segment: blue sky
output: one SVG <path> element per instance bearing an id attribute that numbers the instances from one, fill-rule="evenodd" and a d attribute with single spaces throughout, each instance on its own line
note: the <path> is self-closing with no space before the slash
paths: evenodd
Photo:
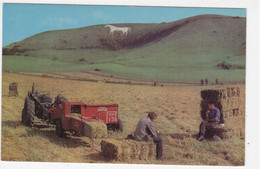
<path id="1" fill-rule="evenodd" d="M 50 30 L 65 29 L 83 27 L 91 25 L 113 23 L 153 23 L 168 22 L 192 16 L 203 14 L 216 14 L 225 15 L 246 17 L 246 9 L 213 8 L 193 8 L 161 7 L 144 7 L 122 6 L 98 6 L 76 5 L 58 5 L 36 4 L 3 4 L 3 46 L 7 45 L 14 42 L 19 41 L 38 33 Z"/>

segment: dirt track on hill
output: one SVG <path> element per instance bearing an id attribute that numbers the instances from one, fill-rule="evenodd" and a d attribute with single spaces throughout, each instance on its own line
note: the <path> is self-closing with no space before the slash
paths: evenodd
<path id="1" fill-rule="evenodd" d="M 201 85 L 200 82 L 187 82 L 167 81 L 160 81 L 148 80 L 134 79 L 123 77 L 116 76 L 114 75 L 101 72 L 100 73 L 95 71 L 84 71 L 82 72 L 72 73 L 66 72 L 68 73 L 28 73 L 20 72 L 17 74 L 32 76 L 50 78 L 62 79 L 71 80 L 81 81 L 94 82 L 102 82 L 116 84 L 140 85 L 161 86 L 171 86 L 182 85 L 197 86 Z M 210 81 L 207 85 L 205 84 L 202 86 L 212 86 L 216 85 L 216 86 L 227 85 L 242 85 L 245 83 L 239 82 L 229 82 L 221 83 L 217 85 L 215 83 L 211 82 Z"/>

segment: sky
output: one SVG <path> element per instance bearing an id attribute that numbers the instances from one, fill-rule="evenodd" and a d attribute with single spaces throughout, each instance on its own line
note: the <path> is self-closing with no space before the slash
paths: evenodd
<path id="1" fill-rule="evenodd" d="M 246 9 L 216 8 L 207 8 L 161 7 L 113 6 L 99 6 L 77 5 L 59 5 L 37 4 L 15 4 L 5 3 L 3 6 L 3 47 L 11 43 L 22 40 L 35 34 L 51 30 L 66 29 L 76 28 L 99 24 L 124 23 L 152 23 L 169 22 L 192 16 L 204 14 L 216 14 L 234 16 L 246 17 Z"/>

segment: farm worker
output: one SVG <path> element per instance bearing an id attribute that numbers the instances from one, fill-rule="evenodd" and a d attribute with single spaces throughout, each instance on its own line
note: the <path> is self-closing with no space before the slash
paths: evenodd
<path id="1" fill-rule="evenodd" d="M 215 103 L 213 101 L 209 101 L 207 105 L 209 110 L 206 111 L 206 120 L 203 120 L 200 125 L 199 130 L 199 135 L 197 139 L 200 141 L 203 141 L 204 139 L 205 133 L 207 129 L 210 129 L 218 125 L 220 121 L 220 111 L 216 106 L 215 108 Z"/>
<path id="2" fill-rule="evenodd" d="M 138 122 L 134 135 L 135 140 L 140 141 L 152 141 L 156 143 L 156 159 L 159 160 L 162 158 L 163 150 L 163 143 L 162 139 L 158 136 L 158 131 L 155 129 L 153 121 L 157 118 L 157 116 L 154 112 L 148 112 L 148 116 L 143 118 Z"/>

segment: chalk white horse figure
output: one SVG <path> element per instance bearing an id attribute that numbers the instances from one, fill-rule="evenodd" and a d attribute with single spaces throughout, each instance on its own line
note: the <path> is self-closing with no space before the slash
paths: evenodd
<path id="1" fill-rule="evenodd" d="M 124 35 L 128 36 L 126 35 L 131 31 L 131 27 L 118 27 L 111 25 L 105 25 L 106 29 L 107 27 L 110 28 L 110 35 L 111 35 L 116 31 L 121 31 L 123 34 Z"/>

